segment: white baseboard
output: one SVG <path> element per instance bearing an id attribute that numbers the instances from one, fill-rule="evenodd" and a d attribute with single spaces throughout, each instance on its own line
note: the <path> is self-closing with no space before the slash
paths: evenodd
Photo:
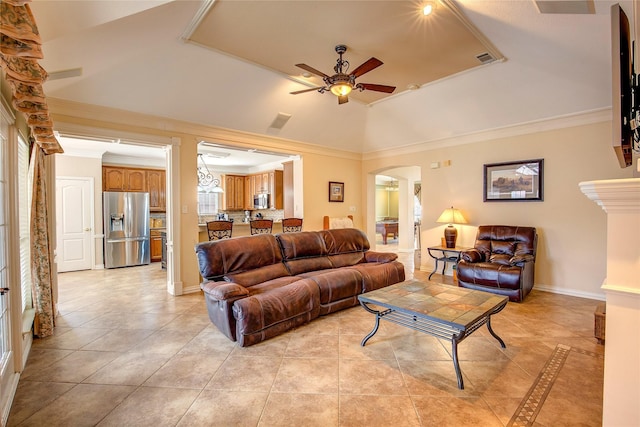
<path id="1" fill-rule="evenodd" d="M 198 285 L 193 285 L 191 286 L 183 287 L 182 292 L 183 296 L 185 294 L 196 293 L 201 291 L 200 286 Z"/>
<path id="2" fill-rule="evenodd" d="M 533 289 L 552 293 L 578 297 L 595 300 L 604 301 L 607 299 L 604 293 L 595 293 L 587 292 L 571 289 L 558 288 L 551 286 L 539 284 L 535 284 Z"/>

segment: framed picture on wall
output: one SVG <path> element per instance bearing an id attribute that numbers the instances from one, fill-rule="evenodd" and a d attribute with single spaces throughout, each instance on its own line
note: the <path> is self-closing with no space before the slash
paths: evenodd
<path id="1" fill-rule="evenodd" d="M 329 202 L 344 202 L 344 182 L 329 182 Z"/>
<path id="2" fill-rule="evenodd" d="M 543 201 L 543 159 L 529 160 L 490 164 L 484 164 L 484 172 L 483 199 L 485 202 L 494 201 Z"/>

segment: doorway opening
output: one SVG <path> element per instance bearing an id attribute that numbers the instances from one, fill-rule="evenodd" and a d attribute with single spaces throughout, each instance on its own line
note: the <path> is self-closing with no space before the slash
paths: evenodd
<path id="1" fill-rule="evenodd" d="M 373 203 L 368 203 L 375 210 L 375 215 L 368 217 L 375 222 L 375 239 L 377 247 L 384 250 L 385 245 L 392 244 L 397 245 L 397 252 L 413 252 L 420 249 L 421 241 L 420 237 L 421 231 L 422 209 L 421 173 L 419 166 L 409 166 L 407 167 L 395 167 L 376 171 L 373 181 L 375 188 L 373 194 Z"/>
<path id="2" fill-rule="evenodd" d="M 167 233 L 165 228 L 171 214 L 171 206 L 167 191 L 170 186 L 170 158 L 171 150 L 167 150 L 168 137 L 159 141 L 141 142 L 144 137 L 135 138 L 130 141 L 102 136 L 79 136 L 71 134 L 59 135 L 58 139 L 65 152 L 56 156 L 56 254 L 59 273 L 82 270 L 101 269 L 107 267 L 106 223 L 104 209 L 103 194 L 119 192 L 144 193 L 148 203 L 141 206 L 141 212 L 135 212 L 140 219 L 140 239 L 146 239 L 144 245 L 138 244 L 146 252 L 145 257 L 151 262 L 149 254 L 155 239 L 160 239 L 159 231 Z M 157 262 L 157 268 L 163 270 L 160 255 L 152 259 Z M 155 250 L 162 253 L 162 244 L 156 245 Z"/>

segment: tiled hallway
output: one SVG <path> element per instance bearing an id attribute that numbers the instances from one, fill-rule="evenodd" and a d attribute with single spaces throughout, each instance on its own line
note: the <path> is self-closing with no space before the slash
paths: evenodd
<path id="1" fill-rule="evenodd" d="M 26 368 L 21 378 L 9 420 L 9 426 L 323 426 L 492 426 L 519 425 L 511 419 L 559 343 L 571 350 L 535 423 L 540 426 L 577 425 L 601 425 L 602 407 L 603 348 L 593 337 L 593 314 L 597 301 L 533 291 L 523 304 L 510 303 L 491 323 L 508 347 L 504 351 L 484 327 L 460 344 L 459 349 L 465 389 L 458 391 L 448 343 L 383 321 L 379 332 L 363 349 L 359 341 L 373 327 L 374 319 L 359 306 L 324 317 L 272 340 L 247 348 L 236 347 L 210 323 L 201 293 L 174 298 L 166 293 L 165 276 L 158 263 L 150 266 L 60 274 L 59 311 L 55 336 L 35 341 Z M 412 255 L 401 254 L 409 278 L 414 276 Z M 426 279 L 427 273 L 416 271 L 415 278 Z"/>

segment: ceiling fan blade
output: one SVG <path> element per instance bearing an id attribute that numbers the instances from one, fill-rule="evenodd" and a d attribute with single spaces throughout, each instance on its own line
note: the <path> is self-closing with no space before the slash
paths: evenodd
<path id="1" fill-rule="evenodd" d="M 348 102 L 348 96 L 344 95 L 345 96 L 338 96 L 338 101 L 339 105 L 343 104 Z"/>
<path id="2" fill-rule="evenodd" d="M 357 67 L 351 74 L 356 77 L 358 77 L 382 65 L 383 62 L 374 57 L 372 57 L 364 63 Z"/>
<path id="3" fill-rule="evenodd" d="M 295 64 L 296 66 L 305 70 L 313 74 L 315 74 L 322 77 L 328 77 L 327 75 L 305 64 Z"/>
<path id="4" fill-rule="evenodd" d="M 373 84 L 363 83 L 359 83 L 358 86 L 366 90 L 378 91 L 379 92 L 392 93 L 396 88 L 397 87 L 383 85 Z"/>
<path id="5" fill-rule="evenodd" d="M 314 91 L 322 89 L 322 87 L 313 87 L 315 88 L 311 88 L 297 91 L 291 92 L 289 93 L 292 94 L 300 94 L 302 93 Z"/>

